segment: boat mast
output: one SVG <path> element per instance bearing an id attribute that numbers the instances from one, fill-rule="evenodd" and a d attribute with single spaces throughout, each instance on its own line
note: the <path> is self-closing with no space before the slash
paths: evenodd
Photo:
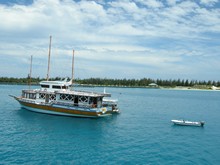
<path id="1" fill-rule="evenodd" d="M 73 86 L 74 76 L 74 48 L 73 50 L 72 63 L 72 76 L 71 81 Z"/>
<path id="2" fill-rule="evenodd" d="M 32 69 L 32 56 L 31 54 L 30 67 L 30 72 L 28 78 L 29 76 L 29 84 L 28 82 L 29 86 L 29 90 L 31 85 Z"/>
<path id="3" fill-rule="evenodd" d="M 50 60 L 51 48 L 51 44 L 52 36 L 50 36 L 49 49 L 48 60 L 48 64 L 47 77 L 46 79 L 48 82 L 49 78 L 50 64 Z"/>

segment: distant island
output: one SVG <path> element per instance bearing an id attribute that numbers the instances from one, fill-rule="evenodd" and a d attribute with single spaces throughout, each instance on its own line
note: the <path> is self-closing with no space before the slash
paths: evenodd
<path id="1" fill-rule="evenodd" d="M 74 80 L 74 84 L 76 85 L 83 86 L 102 86 L 123 87 L 132 87 L 153 88 L 168 88 L 189 89 L 219 89 L 220 85 L 220 81 L 207 81 L 187 80 L 180 80 L 182 79 L 172 80 L 173 79 L 168 80 L 156 79 L 156 80 L 148 78 L 136 79 L 118 79 L 100 78 L 96 78 L 80 79 L 78 78 Z M 20 78 L 4 77 L 0 77 L 0 84 L 18 84 L 23 85 L 31 83 L 33 85 L 38 85 L 40 81 L 44 80 L 46 79 L 38 78 L 32 78 L 30 79 L 29 77 L 25 78 Z M 64 79 L 60 77 L 56 77 L 54 78 L 49 79 L 53 81 Z"/>

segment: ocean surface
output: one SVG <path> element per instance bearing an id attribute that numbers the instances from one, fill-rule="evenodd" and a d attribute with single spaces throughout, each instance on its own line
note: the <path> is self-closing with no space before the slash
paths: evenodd
<path id="1" fill-rule="evenodd" d="M 28 111 L 20 108 L 20 105 L 12 98 L 8 96 L 9 94 L 19 96 L 22 89 L 27 88 L 26 86 L 14 85 L 0 85 L 0 164 L 103 164 L 144 164 L 163 165 L 165 164 L 220 165 L 220 91 L 173 90 L 134 88 L 106 88 L 106 91 L 112 93 L 112 98 L 118 98 L 121 114 L 98 119 L 67 117 L 42 114 Z M 196 121 L 205 120 L 205 127 L 175 126 L 169 121 L 173 119 L 182 119 Z M 88 90 L 103 91 L 103 88 L 84 88 Z"/>

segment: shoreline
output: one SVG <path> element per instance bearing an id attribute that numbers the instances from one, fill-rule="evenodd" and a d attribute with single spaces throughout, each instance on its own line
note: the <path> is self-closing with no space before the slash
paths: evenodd
<path id="1" fill-rule="evenodd" d="M 178 87 L 164 88 L 163 87 L 160 89 L 169 90 L 180 90 L 185 91 L 183 90 L 188 91 L 220 91 L 220 89 L 215 90 L 211 89 L 203 88 L 196 88 L 190 87 L 192 88 L 184 87 Z"/>
<path id="2" fill-rule="evenodd" d="M 85 84 L 75 84 L 74 87 L 81 87 L 88 88 L 101 87 L 118 88 L 137 88 L 154 89 L 171 90 L 186 90 L 203 91 L 220 91 L 220 88 L 218 87 L 213 88 L 211 87 L 192 87 L 178 86 L 174 87 L 164 86 L 153 87 L 147 86 L 132 86 L 114 85 L 116 86 L 112 85 L 101 85 Z M 0 85 L 14 85 L 29 86 L 28 84 L 22 83 L 0 83 Z M 34 84 L 31 84 L 31 86 L 38 86 L 40 85 L 36 83 L 32 83 Z"/>

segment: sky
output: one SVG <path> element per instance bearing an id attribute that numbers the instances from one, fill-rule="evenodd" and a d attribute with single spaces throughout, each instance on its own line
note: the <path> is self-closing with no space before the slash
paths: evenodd
<path id="1" fill-rule="evenodd" d="M 71 77 L 72 65 L 72 50 L 75 49 L 74 68 L 74 78 L 90 78 L 139 79 L 143 78 L 162 79 L 170 79 L 209 80 L 220 81 L 220 0 L 106 0 L 27 0 L 0 0 L 0 77 L 27 77 L 30 69 L 30 59 L 33 55 L 32 70 L 32 77 L 46 78 L 47 70 L 49 41 L 49 37 L 52 36 L 52 40 L 50 77 Z"/>

